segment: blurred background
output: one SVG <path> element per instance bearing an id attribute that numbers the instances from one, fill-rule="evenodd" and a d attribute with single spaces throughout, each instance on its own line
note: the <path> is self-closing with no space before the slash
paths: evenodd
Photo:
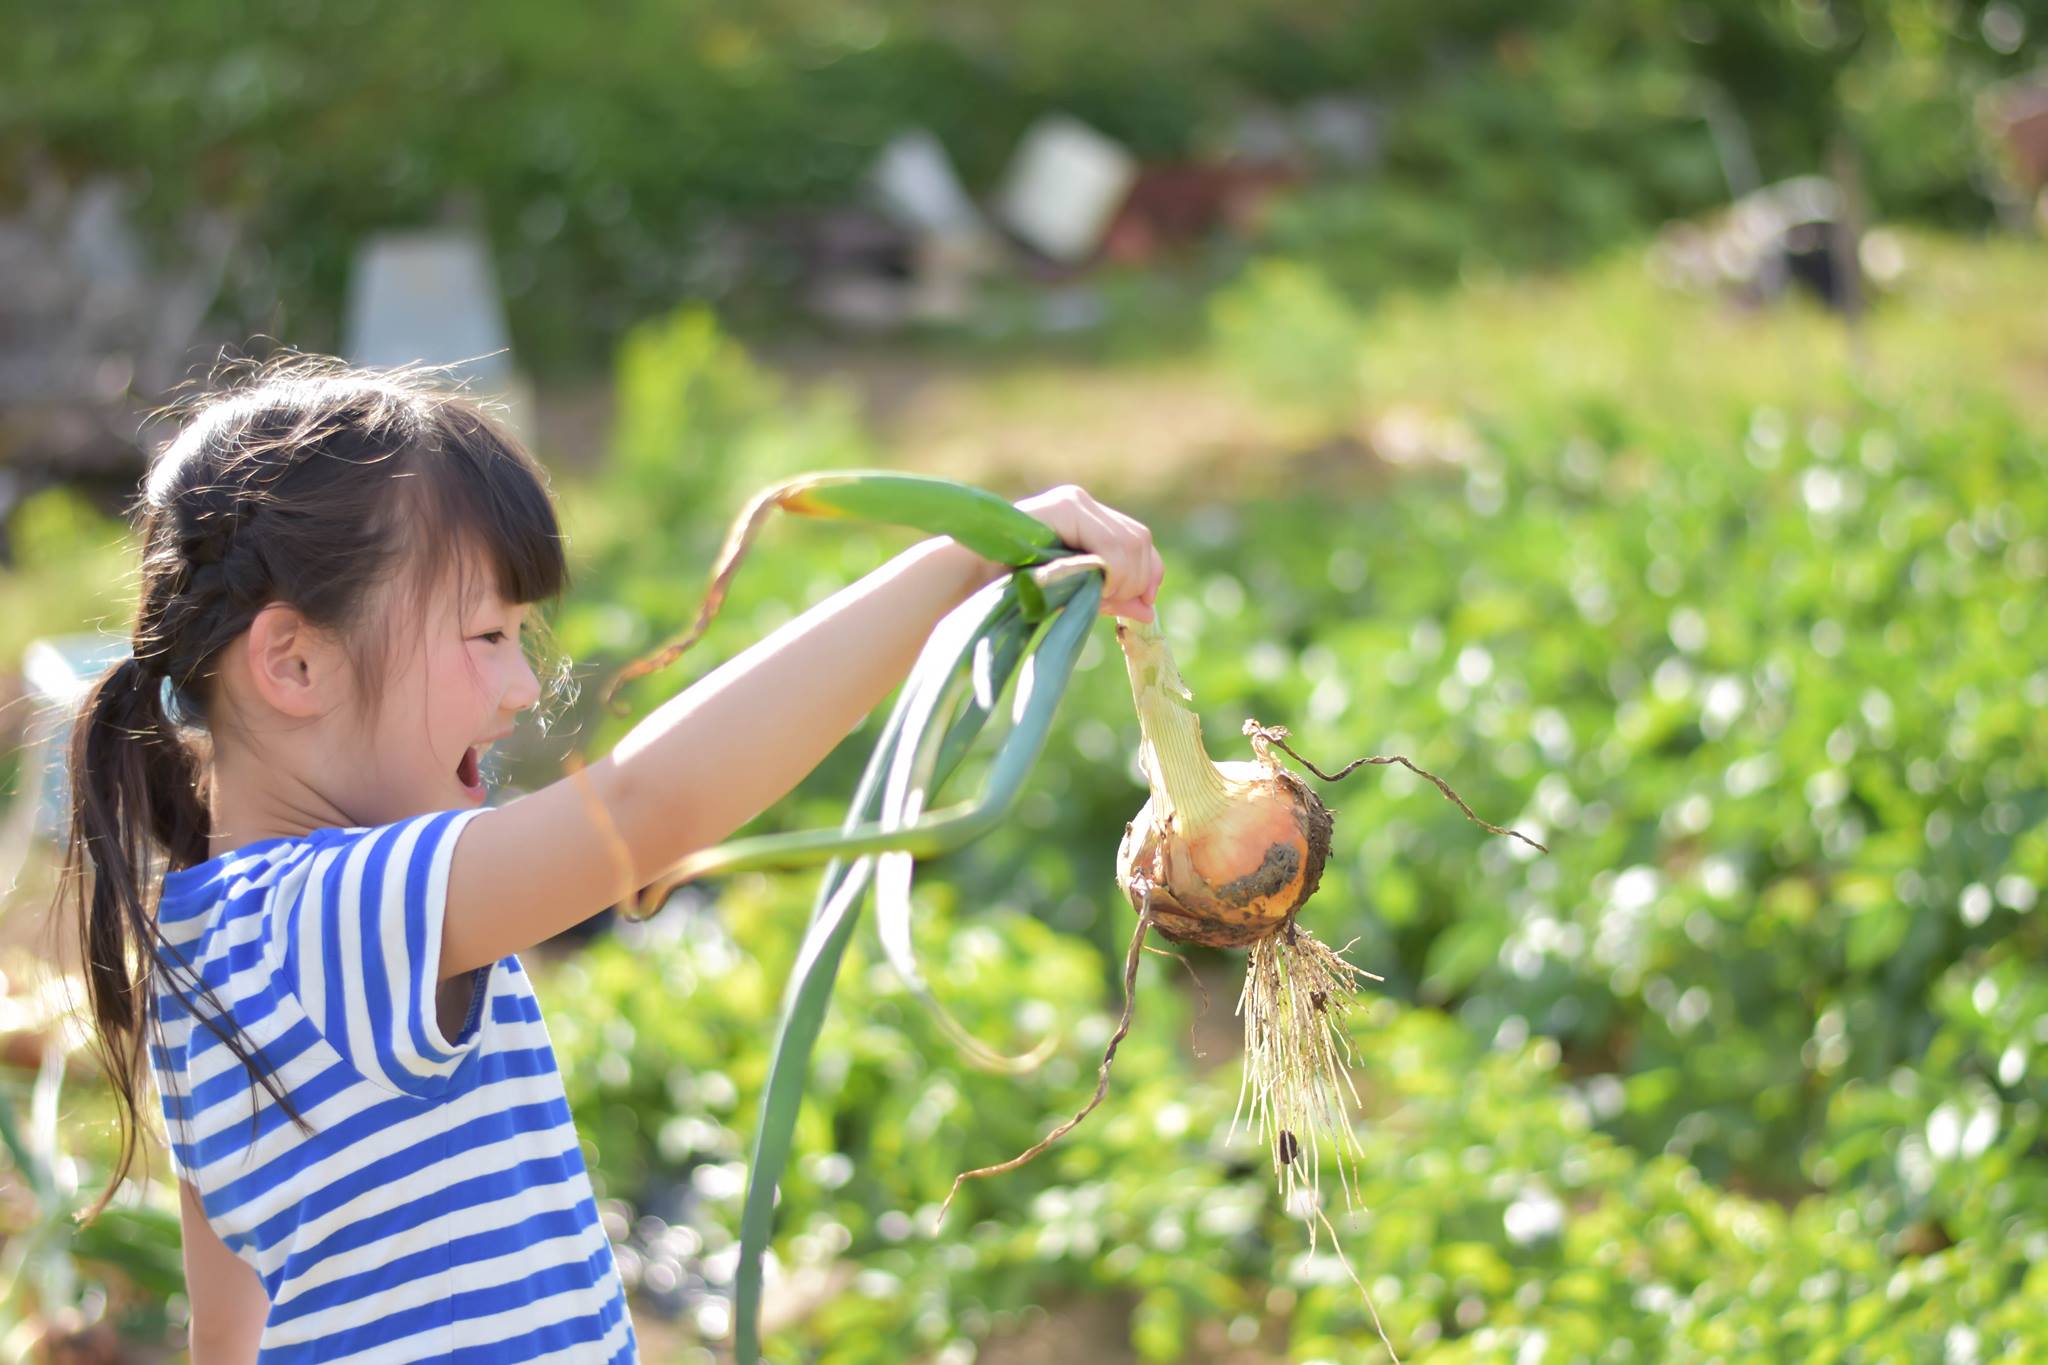
<path id="1" fill-rule="evenodd" d="M 67 1024 L 68 930 L 48 919 L 63 795 L 53 747 L 76 689 L 127 647 L 134 547 L 120 514 L 165 430 L 149 413 L 226 358 L 295 349 L 446 363 L 515 424 L 552 470 L 578 579 L 554 626 L 586 682 L 690 620 L 724 526 L 752 490 L 796 470 L 872 465 L 942 472 L 1018 497 L 1070 479 L 1150 523 L 1168 562 L 1160 612 L 1218 758 L 1236 758 L 1245 716 L 1282 724 L 1321 767 L 1396 751 L 1444 776 L 1483 817 L 1545 838 L 1550 857 L 1487 836 L 1406 771 L 1374 767 L 1325 790 L 1338 835 L 1311 927 L 1385 980 L 1355 1022 L 1365 1213 L 1338 1226 L 1404 1361 L 2029 1360 L 2048 1356 L 2048 772 L 2048 493 L 2047 12 L 2017 0 L 1472 0 L 939 3 L 935 0 L 616 0 L 603 6 L 96 0 L 8 10 L 0 67 L 0 1359 L 182 1361 L 183 1287 L 168 1168 L 83 1232 L 68 1216 L 99 1190 L 115 1151 L 111 1103 Z M 857 938 L 823 1037 L 781 1202 L 768 1308 L 774 1359 L 828 1362 L 1352 1362 L 1386 1358 L 1342 1264 L 1278 1206 L 1265 1154 L 1230 1122 L 1238 1088 L 1237 954 L 1144 962 L 1136 1023 L 1103 1108 L 1035 1164 L 968 1188 L 938 1235 L 932 1217 L 955 1171 L 1012 1155 L 1082 1102 L 1113 1021 L 1129 912 L 1110 876 L 1116 840 L 1144 798 L 1127 680 L 1100 625 L 1014 820 L 920 877 L 921 943 L 937 993 L 998 1047 L 1060 1037 L 1054 1060 L 1021 1081 L 968 1070 L 872 948 Z M 644 926 L 600 920 L 529 955 L 648 1360 L 713 1361 L 727 1348 L 740 1191 L 780 996 L 815 883 L 749 875 L 688 887 Z M 911 542 L 909 533 L 788 523 L 770 527 L 708 639 L 631 697 L 636 714 Z M 500 801 L 631 724 L 569 705 L 507 746 Z M 837 824 L 873 736 L 871 724 L 757 828 Z"/>

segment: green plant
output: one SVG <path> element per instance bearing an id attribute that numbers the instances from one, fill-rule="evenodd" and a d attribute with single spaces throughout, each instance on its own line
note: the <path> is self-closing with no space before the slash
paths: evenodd
<path id="1" fill-rule="evenodd" d="M 123 524 L 98 512 L 78 491 L 58 485 L 32 494 L 11 511 L 9 527 L 14 559 L 0 573 L 0 660 L 12 667 L 30 641 L 41 636 L 75 632 L 98 622 L 111 631 L 125 629 L 126 621 L 105 619 L 107 584 L 118 581 L 136 552 Z"/>
<path id="2" fill-rule="evenodd" d="M 1441 796 L 1403 771 L 1346 788 L 1316 925 L 1388 982 L 1355 1034 L 1362 1090 L 1383 1096 L 1362 1128 L 1369 1222 L 1344 1236 L 1399 1344 L 1485 1359 L 1542 1330 L 1554 1349 L 1668 1354 L 1941 1353 L 1966 1322 L 1982 1355 L 2028 1350 L 2038 1223 L 2040 892 L 2048 877 L 2039 766 L 2048 681 L 2027 649 L 2045 560 L 2037 395 L 2019 381 L 2039 348 L 2026 303 L 2044 286 L 2036 251 L 1907 236 L 1907 272 L 1863 324 L 1871 364 L 1856 370 L 1838 324 L 1814 310 L 1742 312 L 1658 287 L 1631 252 L 1568 279 L 1491 280 L 1361 313 L 1354 362 L 1372 389 L 1346 429 L 1410 461 L 1397 475 L 1227 503 L 1196 487 L 1147 509 L 1173 559 L 1160 618 L 1216 732 L 1251 714 L 1288 717 L 1306 753 L 1402 749 L 1503 823 L 1557 835 L 1541 861 L 1442 818 Z M 1026 1303 L 1052 1294 L 1129 1295 L 1146 1359 L 1222 1350 L 1232 1330 L 1288 1333 L 1296 1358 L 1346 1359 L 1346 1333 L 1368 1332 L 1353 1291 L 1317 1282 L 1243 1148 L 1225 1140 L 1234 1093 L 1199 1072 L 1166 963 L 1119 1054 L 1118 1106 L 1005 1180 L 971 1184 L 936 1235 L 930 1219 L 956 1170 L 1020 1151 L 1084 1099 L 1129 925 L 1113 887 L 1115 838 L 1144 789 L 1101 776 L 1138 738 L 1113 652 L 1084 646 L 1027 791 L 1004 822 L 918 883 L 912 932 L 927 987 L 976 1035 L 1018 1050 L 1044 1037 L 1046 992 L 1081 1003 L 1076 1031 L 1032 1078 L 985 1076 L 950 1060 L 944 1034 L 850 939 L 798 1113 L 772 1246 L 783 1267 L 877 1272 L 776 1338 L 827 1360 L 894 1359 L 1021 1325 Z M 607 955 L 593 1016 L 660 992 L 689 998 L 689 1025 L 638 1026 L 628 1090 L 579 1089 L 617 1198 L 741 1156 L 761 1095 L 777 983 L 796 959 L 803 908 L 783 884 L 742 874 L 716 882 L 718 912 L 744 943 L 631 966 Z M 854 567 L 841 543 L 791 531 L 733 592 L 792 593 Z M 843 765 L 764 825 L 812 828 L 842 815 Z M 707 1248 L 738 1229 L 737 1187 L 701 1211 Z M 596 1021 L 578 1025 L 571 1073 L 606 1050 Z M 1544 1191 L 1565 1209 L 1559 1236 L 1516 1240 L 1551 1217 Z M 1235 1232 L 1196 1226 L 1209 1206 L 1233 1210 Z"/>
<path id="3" fill-rule="evenodd" d="M 91 1200 L 81 1194 L 81 1165 L 64 1143 L 60 1102 L 73 1041 L 61 1018 L 43 1018 L 40 1029 L 11 1035 L 46 1039 L 33 1077 L 24 1088 L 13 1075 L 0 1075 L 0 1140 L 33 1210 L 21 1221 L 10 1218 L 0 1256 L 0 1352 L 15 1360 L 61 1358 L 65 1349 L 105 1351 L 119 1321 L 126 1332 L 160 1338 L 166 1334 L 165 1304 L 185 1288 L 178 1216 L 154 1203 L 115 1203 L 81 1227 L 75 1217 Z"/>

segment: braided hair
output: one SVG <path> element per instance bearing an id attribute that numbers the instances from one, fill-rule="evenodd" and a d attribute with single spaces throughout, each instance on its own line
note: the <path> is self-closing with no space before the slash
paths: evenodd
<path id="1" fill-rule="evenodd" d="M 73 906 L 93 1019 L 93 1046 L 116 1094 L 122 1140 L 111 1182 L 81 1220 L 95 1218 L 125 1179 L 138 1150 L 145 1038 L 160 1038 L 155 973 L 234 1054 L 302 1129 L 311 1129 L 240 1039 L 213 991 L 155 923 L 162 873 L 208 860 L 213 738 L 234 726 L 217 673 L 224 652 L 269 604 L 283 603 L 346 643 L 363 705 L 373 704 L 394 643 L 379 626 L 373 589 L 395 578 L 409 581 L 417 601 L 464 568 L 463 548 L 480 548 L 506 601 L 531 603 L 557 599 L 568 583 L 563 544 L 542 466 L 471 398 L 434 387 L 424 369 L 362 371 L 327 357 L 292 356 L 213 377 L 226 382 L 164 410 L 181 424 L 151 466 L 133 509 L 143 549 L 131 654 L 96 681 L 80 710 L 69 741 L 70 830 L 58 896 Z M 564 664 L 551 672 L 556 693 L 568 683 Z"/>

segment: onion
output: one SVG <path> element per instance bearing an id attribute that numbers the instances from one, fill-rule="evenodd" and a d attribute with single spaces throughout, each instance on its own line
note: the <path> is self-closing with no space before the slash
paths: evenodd
<path id="1" fill-rule="evenodd" d="M 1318 888 L 1332 845 L 1333 817 L 1315 792 L 1272 752 L 1283 750 L 1323 781 L 1340 779 L 1362 765 L 1399 763 L 1436 784 L 1473 822 L 1543 849 L 1535 840 L 1481 821 L 1444 781 L 1399 755 L 1365 757 L 1327 775 L 1287 746 L 1285 728 L 1244 721 L 1255 758 L 1217 763 L 1207 756 L 1190 694 L 1155 623 L 1118 619 L 1115 632 L 1126 663 L 1140 726 L 1140 764 L 1151 790 L 1147 801 L 1125 828 L 1116 859 L 1117 880 L 1138 918 L 1124 965 L 1124 1009 L 1098 1069 L 1095 1093 L 1083 1108 L 1015 1158 L 958 1174 L 940 1209 L 941 1219 L 965 1181 L 1009 1171 L 1033 1159 L 1085 1119 L 1105 1098 L 1114 1057 L 1132 1022 L 1139 962 L 1152 929 L 1173 942 L 1250 950 L 1239 1012 L 1245 1020 L 1245 1062 L 1235 1127 L 1246 1116 L 1265 1142 L 1288 1207 L 1308 1221 L 1312 1251 L 1318 1226 L 1337 1239 L 1321 1203 L 1320 1166 L 1325 1151 L 1333 1153 L 1349 1205 L 1358 1207 L 1356 1169 L 1363 1157 L 1351 1113 L 1361 1102 L 1349 1074 L 1355 1058 L 1347 1020 L 1365 980 L 1379 981 L 1296 923 L 1300 910 Z M 1391 1356 L 1394 1352 L 1365 1287 L 1345 1259 L 1345 1269 L 1361 1292 Z"/>
<path id="2" fill-rule="evenodd" d="M 1330 851 L 1333 817 L 1313 790 L 1274 755 L 1275 747 L 1300 758 L 1286 743 L 1286 729 L 1246 720 L 1255 759 L 1214 763 L 1205 751 L 1192 699 L 1155 624 L 1120 619 L 1115 626 L 1128 671 L 1141 730 L 1140 762 L 1152 791 L 1126 830 L 1117 855 L 1117 878 L 1139 919 L 1133 958 L 1149 927 L 1175 942 L 1251 949 L 1239 1012 L 1245 1020 L 1245 1066 L 1239 1106 L 1267 1142 L 1282 1191 L 1291 1197 L 1299 1184 L 1319 1193 L 1320 1157 L 1326 1144 L 1337 1153 L 1340 1178 L 1355 1201 L 1351 1172 L 1361 1154 L 1344 1099 L 1359 1103 L 1349 1075 L 1353 1055 L 1347 1020 L 1364 980 L 1378 980 L 1296 924 L 1297 913 L 1317 889 Z M 1316 777 L 1336 781 L 1363 764 L 1400 763 L 1432 781 L 1473 820 L 1493 832 L 1533 841 L 1480 820 L 1442 780 L 1397 755 L 1361 759 L 1330 775 L 1301 760 Z"/>
<path id="3" fill-rule="evenodd" d="M 1155 625 L 1119 619 L 1116 630 L 1132 683 L 1141 729 L 1140 760 L 1151 786 L 1151 796 L 1125 830 L 1116 861 L 1118 882 L 1142 917 L 1149 910 L 1161 934 L 1173 941 L 1216 947 L 1240 947 L 1268 938 L 1288 923 L 1317 888 L 1331 847 L 1333 817 L 1315 793 L 1272 755 L 1264 727 L 1248 726 L 1257 759 L 1216 764 L 1207 757 L 1196 715 L 1180 703 L 1190 696 Z"/>
<path id="4" fill-rule="evenodd" d="M 1169 940 L 1222 948 L 1251 947 L 1240 1011 L 1245 1021 L 1245 1068 L 1238 1115 L 1250 1099 L 1251 1119 L 1267 1144 L 1282 1191 L 1291 1196 L 1298 1182 L 1317 1187 L 1325 1142 L 1354 1163 L 1360 1155 L 1345 1103 L 1353 1052 L 1345 1022 L 1366 974 L 1295 923 L 1299 910 L 1317 889 L 1330 851 L 1333 817 L 1313 790 L 1274 756 L 1287 731 L 1246 721 L 1255 760 L 1216 763 L 1207 756 L 1189 693 L 1155 624 L 1118 620 L 1116 630 L 1131 682 L 1141 730 L 1140 761 L 1152 793 L 1126 829 L 1117 858 L 1117 879 L 1139 918 L 1138 935 L 1155 926 Z M 1338 1165 L 1347 1192 L 1354 1186 L 1342 1158 Z"/>

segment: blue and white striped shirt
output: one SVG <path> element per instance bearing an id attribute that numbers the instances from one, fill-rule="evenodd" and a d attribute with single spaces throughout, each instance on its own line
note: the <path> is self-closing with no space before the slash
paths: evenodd
<path id="1" fill-rule="evenodd" d="M 634 1362 L 637 1348 L 623 1288 L 595 1201 L 539 1005 L 516 955 L 474 971 L 468 1017 L 445 1037 L 436 1004 L 449 862 L 460 831 L 481 809 L 439 812 L 376 828 L 322 828 L 302 838 L 269 838 L 165 877 L 158 921 L 165 940 L 189 960 L 226 1009 L 245 1050 L 256 1053 L 315 1131 L 305 1134 L 207 1026 L 197 1020 L 158 970 L 155 997 L 164 1037 L 149 1050 L 178 1176 L 196 1187 L 213 1230 L 261 1279 L 270 1300 L 259 1362 Z"/>

